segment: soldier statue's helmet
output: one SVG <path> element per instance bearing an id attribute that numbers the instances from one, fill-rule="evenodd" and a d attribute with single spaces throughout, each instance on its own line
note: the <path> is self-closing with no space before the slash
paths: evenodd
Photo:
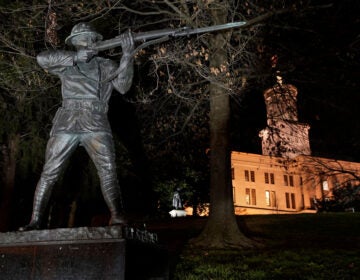
<path id="1" fill-rule="evenodd" d="M 73 27 L 70 35 L 65 39 L 65 43 L 68 45 L 72 45 L 72 38 L 74 38 L 76 36 L 84 34 L 91 34 L 96 36 L 96 40 L 102 40 L 103 38 L 103 36 L 97 32 L 96 31 L 92 25 L 88 23 L 78 23 Z"/>

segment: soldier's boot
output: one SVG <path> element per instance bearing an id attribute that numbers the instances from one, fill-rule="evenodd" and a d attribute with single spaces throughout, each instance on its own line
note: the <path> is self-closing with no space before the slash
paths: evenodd
<path id="1" fill-rule="evenodd" d="M 111 178 L 115 176 L 113 176 L 109 175 L 102 178 L 102 182 L 101 187 L 104 198 L 107 205 L 110 211 L 111 215 L 110 222 L 109 220 L 109 225 L 123 225 L 127 224 L 127 220 L 125 216 L 123 205 L 122 197 L 120 188 L 117 182 L 116 178 Z"/>
<path id="2" fill-rule="evenodd" d="M 19 231 L 25 231 L 36 230 L 41 228 L 42 219 L 50 198 L 52 190 L 53 184 L 54 183 L 49 181 L 42 179 L 41 178 L 36 188 L 33 204 L 33 209 L 31 219 L 29 224 L 23 227 L 19 228 Z"/>
<path id="3" fill-rule="evenodd" d="M 127 219 L 126 219 L 122 204 L 122 199 L 121 195 L 120 190 L 110 193 L 106 194 L 105 200 L 110 211 L 111 215 L 111 217 L 109 223 L 110 226 L 115 225 L 126 225 L 127 223 Z"/>

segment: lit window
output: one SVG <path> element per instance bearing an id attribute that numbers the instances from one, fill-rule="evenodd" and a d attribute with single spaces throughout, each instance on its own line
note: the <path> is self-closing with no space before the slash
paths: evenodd
<path id="1" fill-rule="evenodd" d="M 254 189 L 246 188 L 245 193 L 246 191 L 245 196 L 245 201 L 247 205 L 256 205 L 256 190 Z"/>
<path id="2" fill-rule="evenodd" d="M 275 207 L 276 205 L 276 196 L 275 191 L 265 191 L 265 193 L 266 205 L 270 207 Z"/>
<path id="3" fill-rule="evenodd" d="M 247 205 L 250 205 L 250 200 L 251 202 L 250 198 L 251 200 L 250 195 L 250 189 L 248 188 L 246 188 L 245 200 Z"/>
<path id="4" fill-rule="evenodd" d="M 295 194 L 293 193 L 288 193 L 284 194 L 286 195 L 286 207 L 289 208 L 296 209 L 296 207 Z"/>
<path id="5" fill-rule="evenodd" d="M 323 180 L 322 185 L 324 191 L 328 191 L 329 190 L 328 181 L 324 181 Z"/>

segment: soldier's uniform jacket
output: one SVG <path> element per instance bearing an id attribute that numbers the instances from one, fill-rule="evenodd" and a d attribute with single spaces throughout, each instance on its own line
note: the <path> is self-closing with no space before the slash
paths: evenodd
<path id="1" fill-rule="evenodd" d="M 37 56 L 37 60 L 40 66 L 51 73 L 56 75 L 61 79 L 62 85 L 61 91 L 63 100 L 62 107 L 59 108 L 53 120 L 53 126 L 51 134 L 66 133 L 99 132 L 111 132 L 110 126 L 107 118 L 108 104 L 114 86 L 120 93 L 125 93 L 126 84 L 131 84 L 131 77 L 128 79 L 121 79 L 117 77 L 109 82 L 101 83 L 111 76 L 118 68 L 117 64 L 111 60 L 99 57 L 94 57 L 89 63 L 75 63 L 74 58 L 77 52 L 69 51 L 46 51 L 41 53 Z"/>

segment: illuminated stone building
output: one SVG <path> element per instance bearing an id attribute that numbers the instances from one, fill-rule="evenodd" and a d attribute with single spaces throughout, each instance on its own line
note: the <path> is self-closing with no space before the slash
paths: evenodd
<path id="1" fill-rule="evenodd" d="M 356 178 L 360 173 L 360 163 L 351 162 L 315 157 L 311 156 L 309 137 L 309 124 L 299 123 L 296 104 L 297 90 L 294 86 L 279 83 L 272 88 L 265 91 L 264 96 L 267 112 L 267 127 L 258 134 L 262 140 L 262 155 L 238 152 L 232 151 L 232 169 L 234 202 L 236 214 L 264 214 L 317 212 L 317 201 L 331 199 L 333 188 L 350 184 L 352 185 L 360 183 Z"/>
<path id="2" fill-rule="evenodd" d="M 275 86 L 265 91 L 264 96 L 267 113 L 267 127 L 260 131 L 259 135 L 262 139 L 262 154 L 265 155 L 293 158 L 300 154 L 307 155 L 311 154 L 309 139 L 309 133 L 310 125 L 301 123 L 298 120 L 297 105 L 297 89 L 291 85 L 286 85 L 278 84 Z"/>

